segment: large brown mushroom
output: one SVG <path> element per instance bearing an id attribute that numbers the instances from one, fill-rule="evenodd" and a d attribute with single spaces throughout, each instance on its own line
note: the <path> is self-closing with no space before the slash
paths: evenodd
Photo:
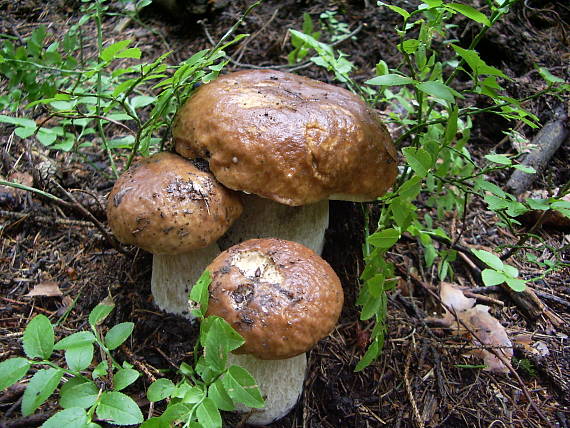
<path id="1" fill-rule="evenodd" d="M 271 70 L 253 70 L 227 74 L 199 88 L 178 113 L 173 132 L 177 152 L 185 157 L 207 159 L 213 175 L 227 187 L 262 197 L 246 196 L 243 215 L 224 238 L 222 245 L 226 247 L 249 238 L 272 236 L 303 243 L 320 254 L 324 241 L 324 231 L 328 224 L 328 198 L 357 201 L 372 200 L 385 193 L 397 176 L 397 155 L 388 132 L 378 115 L 357 96 L 344 89 L 300 76 Z"/>
<path id="2" fill-rule="evenodd" d="M 190 161 L 175 154 L 163 152 L 147 158 L 133 166 L 118 179 L 108 199 L 107 214 L 111 229 L 121 242 L 138 246 L 154 254 L 151 287 L 153 296 L 158 307 L 168 312 L 186 315 L 191 318 L 188 306 L 188 294 L 192 286 L 207 265 L 220 251 L 216 241 L 241 214 L 242 206 L 236 194 L 220 185 L 209 172 L 201 170 Z"/>
<path id="3" fill-rule="evenodd" d="M 253 375 L 265 396 L 265 407 L 259 412 L 253 412 L 247 419 L 248 424 L 265 425 L 286 415 L 295 404 L 301 394 L 307 363 L 305 353 L 332 331 L 338 320 L 343 304 L 343 291 L 339 279 L 331 267 L 313 251 L 298 243 L 276 239 L 253 239 L 234 246 L 223 252 L 206 268 L 212 275 L 207 315 L 222 316 L 245 340 L 245 344 L 230 355 L 229 362 L 245 368 Z"/>

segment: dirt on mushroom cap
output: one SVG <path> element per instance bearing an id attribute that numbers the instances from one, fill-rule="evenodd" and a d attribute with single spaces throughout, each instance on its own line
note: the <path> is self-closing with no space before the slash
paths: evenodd
<path id="1" fill-rule="evenodd" d="M 199 170 L 193 163 L 175 154 L 165 152 L 156 154 L 133 166 L 118 179 L 108 199 L 107 214 L 110 227 L 121 242 L 138 246 L 154 254 L 178 254 L 205 247 L 218 239 L 241 214 L 242 206 L 238 196 L 232 191 L 223 187 L 210 173 Z"/>
<path id="2" fill-rule="evenodd" d="M 184 157 L 202 157 L 209 160 L 211 170 L 220 182 L 230 188 L 256 194 L 289 205 L 301 205 L 325 199 L 334 194 L 354 195 L 360 199 L 373 199 L 383 194 L 392 185 L 397 173 L 397 155 L 389 134 L 377 115 L 357 96 L 342 88 L 292 74 L 269 70 L 249 70 L 229 74 L 201 87 L 179 112 L 173 131 L 177 151 Z"/>
<path id="3" fill-rule="evenodd" d="M 336 324 L 342 308 L 344 297 L 339 278 L 328 264 L 311 250 L 298 243 L 275 239 L 253 239 L 230 248 L 219 255 L 207 268 L 212 274 L 208 315 L 221 315 L 247 342 L 236 352 L 250 354 L 260 359 L 286 359 L 305 352 L 321 339 L 330 333 Z"/>

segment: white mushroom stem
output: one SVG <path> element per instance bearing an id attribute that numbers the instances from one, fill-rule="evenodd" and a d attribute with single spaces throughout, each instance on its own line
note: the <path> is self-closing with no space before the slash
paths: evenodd
<path id="1" fill-rule="evenodd" d="M 248 424 L 260 426 L 269 424 L 285 416 L 296 404 L 302 392 L 307 364 L 306 354 L 302 354 L 285 360 L 261 360 L 249 355 L 242 355 L 228 354 L 228 365 L 237 365 L 246 369 L 255 378 L 265 400 L 265 407 L 261 409 L 252 409 L 243 405 L 236 405 L 238 411 L 244 413 L 250 413 L 246 420 Z"/>
<path id="2" fill-rule="evenodd" d="M 321 255 L 324 244 L 325 232 L 329 222 L 329 204 L 327 199 L 316 203 L 302 206 L 290 206 L 281 204 L 268 199 L 248 194 L 244 194 L 242 199 L 244 204 L 244 211 L 227 232 L 219 241 L 220 246 L 223 250 L 249 239 L 260 238 L 277 238 L 301 243 Z"/>
<path id="3" fill-rule="evenodd" d="M 188 301 L 188 295 L 193 286 L 204 270 L 220 252 L 218 244 L 214 243 L 204 248 L 198 249 L 191 252 L 177 255 L 153 255 L 153 262 L 151 284 L 151 289 L 156 305 L 162 310 L 171 313 L 183 315 L 190 319 L 194 318 L 190 313 L 190 307 Z"/>

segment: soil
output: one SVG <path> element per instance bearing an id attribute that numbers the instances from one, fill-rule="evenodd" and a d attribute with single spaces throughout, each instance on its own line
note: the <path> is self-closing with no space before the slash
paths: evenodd
<path id="1" fill-rule="evenodd" d="M 271 427 L 371 427 L 387 425 L 396 427 L 551 426 L 567 427 L 570 419 L 570 357 L 568 341 L 570 314 L 570 268 L 551 272 L 532 286 L 552 314 L 563 322 L 556 323 L 541 310 L 533 318 L 519 307 L 510 296 L 496 289 L 484 295 L 496 299 L 491 310 L 514 340 L 514 372 L 503 375 L 469 367 L 482 362 L 469 354 L 474 345 L 463 336 L 427 324 L 425 318 L 442 309 L 428 289 L 437 290 L 437 271 L 424 269 L 422 249 L 413 238 L 404 239 L 388 253 L 400 279 L 398 287 L 389 293 L 386 343 L 380 359 L 361 373 L 353 370 L 365 351 L 373 323 L 360 320 L 356 300 L 363 265 L 362 248 L 364 229 L 361 205 L 345 202 L 331 202 L 331 217 L 323 256 L 340 276 L 347 296 L 338 327 L 309 354 L 309 368 L 302 399 L 291 413 Z M 84 210 L 88 209 L 100 224 L 105 225 L 104 201 L 113 184 L 103 151 L 88 149 L 83 157 L 46 149 L 33 139 L 23 140 L 13 134 L 13 126 L 0 126 L 1 156 L 0 175 L 10 178 L 17 172 L 30 183 L 65 200 L 61 204 L 30 193 L 0 188 L 1 247 L 0 258 L 0 360 L 23 355 L 21 336 L 28 320 L 39 313 L 61 321 L 55 332 L 59 337 L 86 328 L 88 311 L 110 295 L 117 306 L 105 325 L 126 321 L 136 322 L 133 338 L 118 350 L 117 358 L 135 365 L 146 373 L 125 392 L 136 399 L 146 415 L 150 409 L 144 393 L 153 376 L 174 376 L 174 368 L 192 356 L 197 329 L 182 318 L 160 312 L 153 304 L 150 292 L 151 255 L 130 247 L 119 253 Z M 392 67 L 398 66 L 397 37 L 393 30 L 399 16 L 368 1 L 283 0 L 266 2 L 249 14 L 240 30 L 253 36 L 227 52 L 232 58 L 228 71 L 255 66 L 283 65 L 290 50 L 287 28 L 301 28 L 303 12 L 315 18 L 326 9 L 336 11 L 338 19 L 359 32 L 339 46 L 356 65 L 355 80 L 362 81 L 372 77 L 375 63 L 382 59 Z M 504 82 L 510 96 L 524 97 L 544 87 L 533 64 L 539 64 L 569 82 L 569 5 L 559 1 L 520 1 L 508 18 L 491 30 L 480 44 L 481 58 L 505 71 L 512 80 Z M 217 40 L 235 22 L 249 2 L 237 0 L 207 16 L 185 16 L 179 20 L 154 5 L 143 11 L 139 20 L 123 21 L 121 2 L 108 1 L 112 14 L 103 21 L 105 37 L 110 41 L 133 39 L 147 60 L 172 49 L 172 61 L 180 61 Z M 40 24 L 47 25 L 52 42 L 80 19 L 80 1 L 0 0 L 0 28 L 18 44 Z M 473 199 L 464 218 L 446 218 L 440 223 L 453 238 L 462 232 L 461 246 L 491 249 L 516 242 L 518 237 L 502 226 L 479 199 Z M 513 151 L 501 132 L 512 127 L 531 140 L 538 130 L 490 116 L 478 117 L 469 146 L 476 159 L 494 150 L 503 153 Z M 19 410 L 22 388 L 15 387 L 0 395 L 0 426 L 38 426 L 58 409 L 54 396 L 31 417 L 23 417 Z M 570 180 L 570 142 L 566 140 L 534 185 L 535 189 L 553 189 Z M 537 256 L 549 259 L 554 251 L 568 264 L 570 236 L 557 229 L 539 230 L 529 244 Z M 546 124 L 558 108 L 567 109 L 568 98 L 545 96 L 524 106 Z M 471 265 L 468 252 L 454 262 L 455 282 L 470 287 L 482 286 L 477 267 Z M 454 37 L 465 45 L 475 33 L 475 25 L 457 17 Z M 526 279 L 538 276 L 544 272 L 518 255 L 510 260 Z M 311 64 L 296 71 L 307 76 L 333 83 L 329 74 Z M 37 285 L 57 286 L 62 295 L 30 297 L 26 295 Z M 226 426 L 240 426 L 240 417 L 228 413 L 223 416 Z M 488 178 L 500 186 L 509 178 L 503 173 Z M 549 351 L 545 356 L 534 351 L 536 343 Z M 87 24 L 86 31 L 96 34 L 94 26 Z M 93 49 L 95 37 L 91 38 L 86 49 Z M 481 105 L 483 101 L 475 98 L 468 102 Z M 424 204 L 422 211 L 429 214 L 431 208 Z"/>

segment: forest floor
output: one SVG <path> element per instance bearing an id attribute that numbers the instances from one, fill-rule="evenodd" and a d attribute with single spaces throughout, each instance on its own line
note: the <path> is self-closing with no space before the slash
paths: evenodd
<path id="1" fill-rule="evenodd" d="M 465 337 L 427 324 L 425 318 L 442 309 L 426 288 L 437 290 L 437 271 L 424 269 L 421 248 L 414 239 L 403 240 L 388 253 L 400 277 L 398 288 L 389 293 L 386 343 L 380 359 L 362 372 L 353 371 L 368 344 L 371 322 L 360 320 L 356 301 L 362 264 L 364 225 L 359 205 L 347 202 L 331 202 L 331 217 L 323 256 L 341 277 L 347 299 L 337 329 L 309 353 L 309 368 L 301 401 L 287 417 L 271 425 L 275 427 L 332 427 L 419 426 L 443 427 L 570 426 L 570 268 L 562 268 L 531 284 L 551 317 L 542 308 L 529 314 L 499 289 L 484 295 L 494 301 L 491 311 L 514 341 L 514 373 L 496 374 L 474 367 L 482 362 L 468 353 L 474 346 Z M 83 203 L 101 223 L 105 223 L 104 199 L 112 187 L 104 152 L 90 152 L 88 162 L 72 154 L 47 149 L 36 141 L 15 137 L 13 126 L 1 125 L 0 130 L 0 175 L 8 178 L 20 173 L 23 181 L 51 192 L 68 202 L 63 206 L 29 193 L 0 188 L 0 360 L 23 355 L 21 337 L 26 324 L 35 314 L 47 314 L 54 322 L 67 313 L 55 332 L 60 335 L 86 328 L 88 311 L 110 294 L 117 305 L 107 324 L 129 321 L 136 323 L 131 341 L 118 350 L 118 359 L 146 367 L 150 373 L 173 368 L 191 357 L 197 330 L 184 319 L 160 312 L 152 303 L 150 292 L 151 255 L 130 247 L 125 255 L 113 249 L 99 229 L 76 206 Z M 253 35 L 228 51 L 234 61 L 228 65 L 227 72 L 255 66 L 285 65 L 291 48 L 287 29 L 301 29 L 304 11 L 316 19 L 323 11 L 337 11 L 336 17 L 357 33 L 339 46 L 357 66 L 354 79 L 361 82 L 373 76 L 374 66 L 381 58 L 394 68 L 399 64 L 395 26 L 399 21 L 398 15 L 367 2 L 270 0 L 253 10 L 238 31 Z M 564 1 L 521 1 L 508 17 L 486 35 L 479 47 L 480 56 L 513 79 L 505 84 L 510 96 L 523 97 L 542 88 L 534 63 L 569 81 L 570 8 Z M 103 23 L 106 40 L 132 39 L 147 60 L 173 50 L 172 62 L 180 61 L 217 40 L 239 17 L 248 2 L 239 0 L 206 17 L 177 20 L 154 6 L 142 12 L 140 20 L 125 21 L 118 2 L 108 2 L 115 15 L 107 16 Z M 20 42 L 42 23 L 55 38 L 80 19 L 79 1 L 0 0 L 0 29 Z M 493 213 L 475 198 L 464 218 L 446 218 L 441 223 L 452 237 L 462 231 L 461 246 L 494 250 L 498 245 L 515 244 L 517 237 L 498 225 Z M 530 140 L 538 132 L 522 124 L 509 123 L 495 116 L 485 116 L 476 123 L 469 147 L 474 156 L 513 151 L 502 131 L 515 127 Z M 19 407 L 21 388 L 0 394 L 0 426 L 37 426 L 58 409 L 53 397 L 32 417 L 22 417 Z M 570 140 L 566 140 L 532 188 L 549 190 L 570 180 Z M 570 235 L 555 229 L 540 229 L 535 232 L 540 237 L 530 243 L 545 260 L 551 256 L 549 248 L 567 248 L 559 255 L 567 264 L 570 260 Z M 557 108 L 567 109 L 568 98 L 543 97 L 524 106 L 547 124 Z M 475 289 L 483 285 L 467 255 L 454 261 L 455 282 Z M 144 376 L 126 390 L 147 414 L 149 405 L 144 393 L 151 379 Z M 517 256 L 510 260 L 526 279 L 542 275 L 541 269 Z M 62 187 L 47 189 L 36 173 L 41 162 L 49 162 L 48 171 Z M 332 83 L 330 75 L 311 63 L 297 73 Z M 27 296 L 39 283 L 62 292 L 55 296 Z M 454 30 L 459 41 L 467 40 L 475 31 L 465 20 Z M 239 426 L 239 416 L 225 414 L 226 426 Z M 489 179 L 501 186 L 509 176 L 498 174 Z"/>

